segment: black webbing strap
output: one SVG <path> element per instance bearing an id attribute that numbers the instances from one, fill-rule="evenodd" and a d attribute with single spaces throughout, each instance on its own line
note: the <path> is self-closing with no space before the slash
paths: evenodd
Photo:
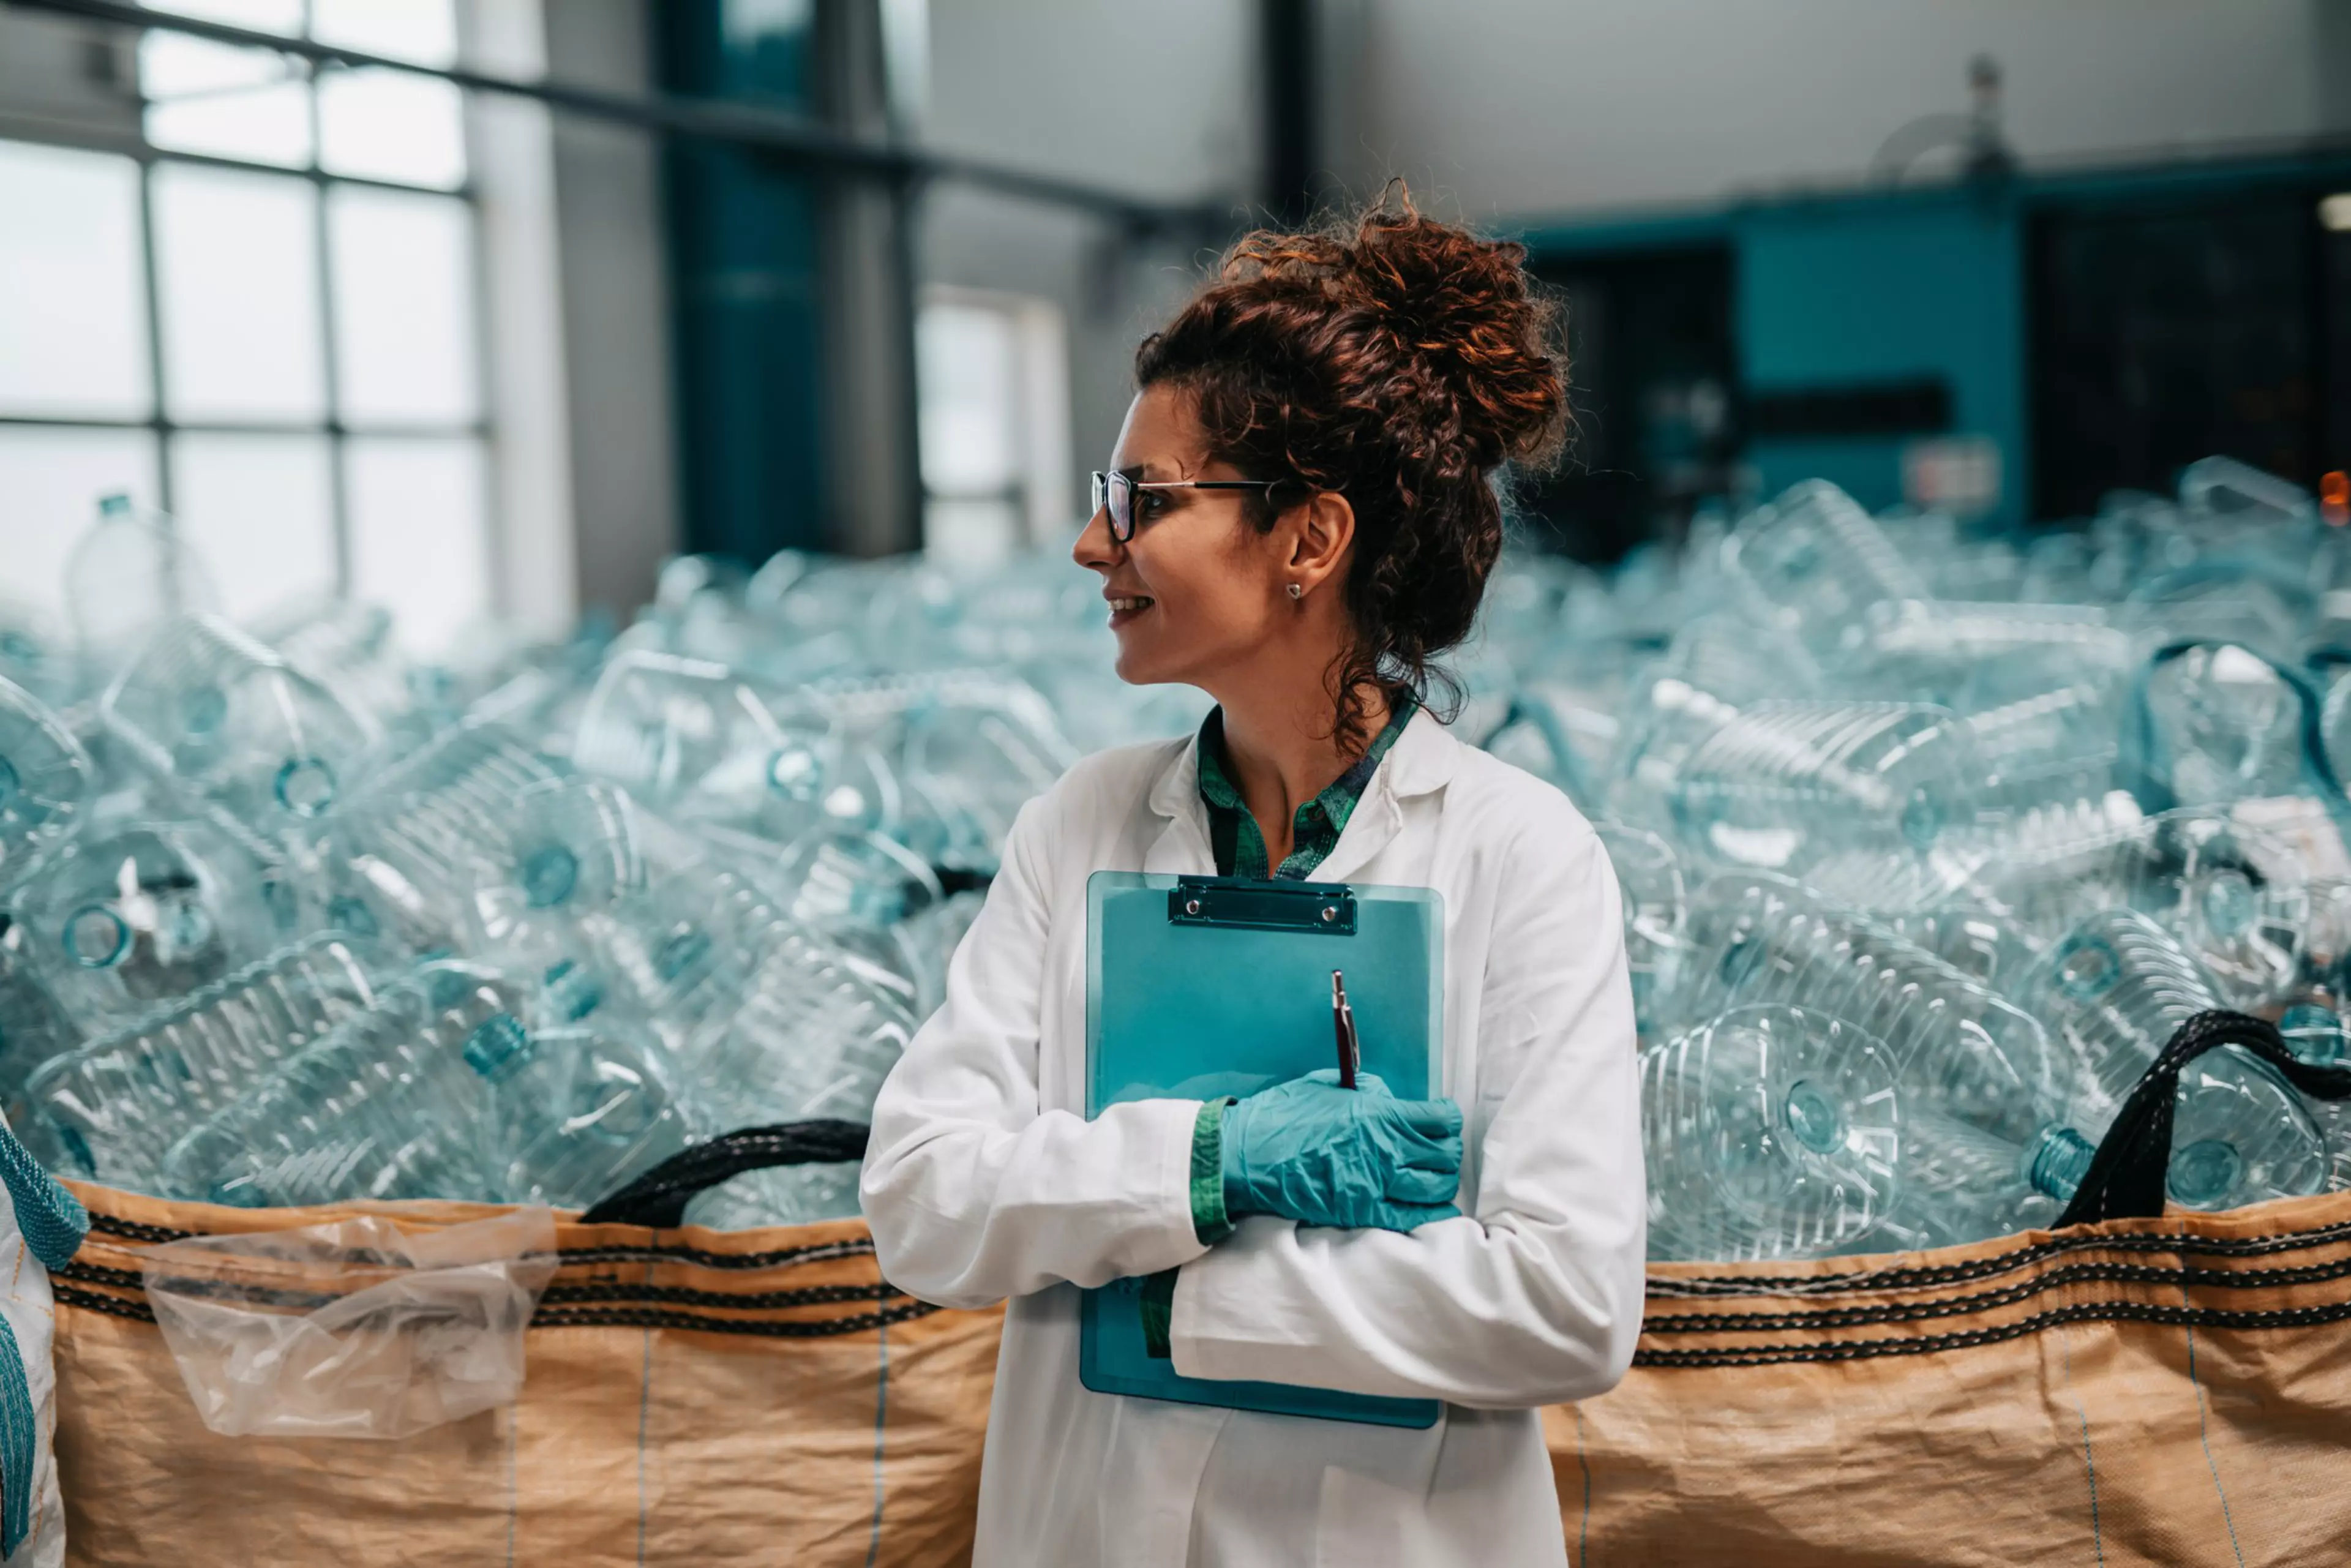
<path id="1" fill-rule="evenodd" d="M 2351 1066 L 2306 1064 L 2293 1054 L 2274 1024 L 2245 1013 L 2210 1009 L 2184 1021 L 2134 1088 L 2092 1158 L 2079 1187 L 2057 1223 L 2065 1227 L 2120 1218 L 2154 1218 L 2162 1215 L 2171 1152 L 2176 1096 L 2181 1070 L 2208 1051 L 2232 1044 L 2264 1063 L 2304 1093 L 2329 1102 L 2351 1098 Z"/>
<path id="2" fill-rule="evenodd" d="M 738 1130 L 691 1146 L 668 1158 L 589 1208 L 582 1217 L 583 1223 L 625 1223 L 661 1228 L 680 1226 L 687 1202 L 700 1193 L 743 1172 L 793 1165 L 862 1161 L 870 1132 L 865 1124 L 823 1119 Z"/>

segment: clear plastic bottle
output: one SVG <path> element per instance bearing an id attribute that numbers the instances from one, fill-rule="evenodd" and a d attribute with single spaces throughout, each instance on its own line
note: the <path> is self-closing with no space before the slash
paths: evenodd
<path id="1" fill-rule="evenodd" d="M 2320 749 L 2335 779 L 2338 781 L 2351 780 L 2351 650 L 2346 650 L 2340 660 L 2325 670 L 2325 683 L 2321 688 Z"/>
<path id="2" fill-rule="evenodd" d="M 911 803 L 921 802 L 928 817 L 952 830 L 942 835 L 944 852 L 928 855 L 934 863 L 993 868 L 1016 813 L 1028 800 L 1050 787 L 1077 757 L 1037 692 L 1008 678 L 997 688 L 958 693 L 954 699 L 918 704 L 908 712 L 901 745 L 902 772 Z M 906 838 L 921 852 L 928 852 L 921 822 L 910 822 Z M 986 849 L 973 855 L 958 841 L 974 831 Z"/>
<path id="3" fill-rule="evenodd" d="M 2178 1029 L 2191 1018 L 2223 1005 L 2194 958 L 2159 925 L 2138 911 L 2115 907 L 2090 916 L 2053 945 L 2017 983 L 2013 999 L 2063 1039 L 2080 1065 L 2084 1087 L 2070 1121 L 2093 1144 Z M 2200 1056 L 2181 1072 L 2167 1190 L 2172 1200 L 2190 1208 L 2219 1209 L 2322 1190 L 2330 1166 L 2328 1145 L 2295 1091 L 2236 1047 L 2222 1047 Z"/>
<path id="4" fill-rule="evenodd" d="M 1806 887 L 1769 875 L 1728 875 L 1711 880 L 1694 899 L 1689 922 L 1691 985 L 1682 1005 L 1701 1013 L 1737 1005 L 1788 1003 L 1847 1021 L 1885 1044 L 1894 1062 L 1903 1109 L 1902 1193 L 1887 1214 L 1884 1243 L 1929 1247 L 1980 1239 L 2047 1219 L 2051 1199 L 2072 1196 L 2036 1188 L 2033 1155 L 2046 1145 L 2068 1150 L 2088 1145 L 2104 1122 L 2085 1134 L 2072 1124 L 2083 1093 L 2073 1058 L 2032 1017 L 1885 925 L 1825 902 Z"/>
<path id="5" fill-rule="evenodd" d="M 1723 549 L 1725 563 L 1818 652 L 1856 643 L 1864 636 L 1869 607 L 1883 601 L 1924 601 L 1933 598 L 1928 583 L 1876 520 L 1835 485 L 1818 479 L 1799 483 L 1740 522 Z"/>
<path id="6" fill-rule="evenodd" d="M 695 1125 L 705 1134 L 822 1117 L 866 1121 L 882 1082 L 910 1040 L 915 1023 L 900 996 L 874 982 L 855 960 L 831 944 L 805 932 L 783 936 L 764 954 L 739 1009 L 711 1022 L 681 1060 L 680 1082 Z M 855 1167 L 806 1166 L 746 1174 L 693 1212 L 695 1222 L 733 1228 L 846 1217 L 856 1213 Z"/>
<path id="7" fill-rule="evenodd" d="M 1686 886 L 1678 860 L 1670 845 L 1658 835 L 1618 822 L 1604 821 L 1592 824 L 1607 852 L 1619 883 L 1638 1036 L 1644 1045 L 1655 1042 L 1662 1009 L 1679 978 L 1678 967 L 1685 944 Z"/>
<path id="8" fill-rule="evenodd" d="M 2082 832 L 2007 836 L 1991 844 L 1994 852 L 1974 874 L 1968 895 L 2038 953 L 2087 916 L 2105 907 L 2134 907 L 2156 920 L 2186 946 L 2229 1006 L 2254 1011 L 2283 999 L 2298 984 L 2313 910 L 2304 858 L 2287 842 L 2237 821 L 2222 809 L 2185 808 L 2116 826 L 2096 825 Z"/>
<path id="9" fill-rule="evenodd" d="M 270 650 L 215 616 L 186 616 L 166 622 L 122 670 L 101 698 L 100 714 L 110 734 L 145 766 L 212 807 L 217 822 L 267 857 L 288 834 L 316 836 L 313 826 L 348 800 L 362 776 L 361 761 L 375 737 L 372 727 L 326 687 L 290 668 Z"/>
<path id="10" fill-rule="evenodd" d="M 363 967 L 345 939 L 328 935 L 307 939 L 250 965 L 48 1064 L 34 1075 L 26 1092 L 37 1115 L 22 1131 L 29 1145 L 52 1167 L 113 1186 L 153 1191 L 160 1183 L 162 1154 L 194 1121 L 227 1108 L 331 1027 L 371 1006 L 375 994 Z"/>
<path id="11" fill-rule="evenodd" d="M 447 802 L 452 810 L 475 815 L 495 816 L 508 809 L 517 794 L 532 785 L 556 781 L 569 775 L 569 768 L 542 753 L 527 734 L 501 723 L 475 719 L 444 732 L 423 748 L 395 762 L 371 784 L 365 801 L 375 810 L 413 798 L 429 798 Z"/>
<path id="12" fill-rule="evenodd" d="M 2032 956 L 1999 916 L 1980 906 L 1959 904 L 1881 917 L 1886 929 L 1927 951 L 1974 982 L 1998 993 Z"/>
<path id="13" fill-rule="evenodd" d="M 77 1047 L 82 1037 L 51 996 L 27 950 L 33 934 L 28 926 L 0 908 L 0 1111 L 13 1128 L 25 1128 L 31 1116 L 25 1094 L 26 1082 L 44 1065 Z"/>
<path id="14" fill-rule="evenodd" d="M 2258 651 L 2233 642 L 2209 642 L 2152 663 L 2145 674 L 2134 730 L 2137 764 L 2178 802 L 2187 805 L 2221 803 L 2252 797 L 2296 794 L 2307 789 L 2320 715 L 2305 711 L 2317 695 Z"/>
<path id="15" fill-rule="evenodd" d="M 182 614 L 216 611 L 220 599 L 202 557 L 167 515 L 136 507 L 126 494 L 112 494 L 99 499 L 96 519 L 76 542 L 66 568 L 66 589 L 78 642 L 93 678 L 104 679 L 164 621 Z"/>
<path id="16" fill-rule="evenodd" d="M 641 650 L 620 654 L 607 665 L 581 714 L 571 753 L 575 766 L 621 784 L 647 803 L 687 821 L 717 821 L 786 841 L 825 821 L 845 789 L 858 796 L 852 815 L 894 816 L 895 782 L 868 748 L 852 745 L 824 714 L 714 662 Z"/>
<path id="17" fill-rule="evenodd" d="M 392 615 L 379 605 L 336 598 L 309 604 L 256 627 L 255 633 L 294 669 L 323 684 L 378 727 L 402 756 L 462 719 L 461 680 L 444 665 L 412 664 L 400 654 Z"/>
<path id="18" fill-rule="evenodd" d="M 1696 616 L 1677 629 L 1663 655 L 1632 674 L 1622 739 L 1610 769 L 1606 812 L 1618 820 L 1667 833 L 1675 831 L 1674 796 L 1691 752 L 1738 716 L 1742 706 L 1761 701 L 1813 696 L 1820 690 L 1822 674 L 1811 653 L 1787 630 L 1718 611 Z"/>
<path id="19" fill-rule="evenodd" d="M 717 1127 L 823 1117 L 862 1118 L 913 1031 L 914 1020 L 899 997 L 874 984 L 842 950 L 810 932 L 789 931 L 777 936 L 749 977 L 739 1007 L 714 1017 L 684 1052 L 684 1089 L 702 1124 Z"/>
<path id="20" fill-rule="evenodd" d="M 496 838 L 476 845 L 470 906 L 479 936 L 472 949 L 496 963 L 539 969 L 580 946 L 580 920 L 590 913 L 609 909 L 643 881 L 643 870 L 627 797 L 600 783 L 573 780 L 531 787 L 517 797 Z"/>
<path id="21" fill-rule="evenodd" d="M 760 955 L 796 934 L 769 889 L 733 866 L 705 862 L 674 869 L 584 923 L 601 966 L 614 975 L 635 1006 L 675 1049 L 682 1050 L 716 1019 L 723 1019 L 741 1005 Z"/>
<path id="22" fill-rule="evenodd" d="M 2079 810 L 2087 802 L 2101 809 L 2118 788 L 2119 733 L 2125 688 L 2122 681 L 2095 674 L 2009 695 L 1990 706 L 1973 706 L 1963 721 L 1988 778 L 1979 803 L 1981 810 L 2011 817 Z"/>
<path id="23" fill-rule="evenodd" d="M 1703 1018 L 1737 1005 L 1777 1001 L 1813 1008 L 1859 1025 L 1888 1047 L 1912 1089 L 1940 1103 L 1980 1106 L 1982 1113 L 2010 1114 L 2018 1085 L 2036 1103 L 2061 1101 L 2073 1092 L 2071 1064 L 2035 1019 L 1947 962 L 1880 922 L 1828 902 L 1802 883 L 1767 873 L 1729 873 L 1710 879 L 1691 901 L 1686 935 L 1690 980 L 1680 1000 L 1689 1014 Z"/>
<path id="24" fill-rule="evenodd" d="M 1864 1244 L 1890 1211 L 1897 1196 L 1902 1133 L 1891 1051 L 1857 1027 L 1815 1010 L 1776 1004 L 1735 1009 L 1642 1055 L 1640 1063 L 1652 1257 L 1731 1260 L 1823 1256 Z"/>
<path id="25" fill-rule="evenodd" d="M 267 954 L 275 922 L 263 899 L 260 869 L 244 850 L 202 821 L 135 823 L 84 834 L 44 860 L 16 894 L 15 909 L 28 936 L 26 945 L 54 997 L 80 1028 L 93 1034 L 105 1032 Z"/>
<path id="26" fill-rule="evenodd" d="M 95 779 L 91 759 L 57 715 L 23 688 L 0 678 L 0 891 L 22 880 L 38 855 L 77 829 Z"/>
<path id="27" fill-rule="evenodd" d="M 1863 641 L 1835 663 L 1832 678 L 1846 695 L 1936 703 L 1970 716 L 2075 684 L 2113 695 L 2126 683 L 2134 666 L 2134 642 L 2100 607 L 2076 604 L 1888 601 L 1871 607 Z"/>
<path id="28" fill-rule="evenodd" d="M 508 1197 L 508 1134 L 503 1123 L 498 1087 L 519 1077 L 532 1051 L 525 991 L 491 971 L 444 962 L 425 967 L 287 1061 L 264 1082 L 189 1130 L 163 1157 L 164 1186 L 172 1194 L 246 1207 L 292 1206 L 360 1198 L 447 1197 L 498 1200 Z"/>
<path id="29" fill-rule="evenodd" d="M 1679 768 L 1672 800 L 1679 838 L 1714 861 L 1796 873 L 1840 851 L 1866 851 L 1914 861 L 1932 853 L 1949 833 L 1970 827 L 1987 778 L 1963 725 L 1950 711 L 1928 705 L 1793 701 L 1750 704 L 1695 747 Z"/>
<path id="30" fill-rule="evenodd" d="M 2351 1036 L 2339 1011 L 2324 997 L 2301 1000 L 2285 1009 L 2276 1022 L 2285 1043 L 2299 1060 L 2314 1065 L 2332 1066 L 2351 1065 Z M 2326 1137 L 2332 1160 L 2326 1187 L 2335 1192 L 2351 1186 L 2351 1102 L 2330 1102 L 2306 1097 L 2305 1105 Z"/>
<path id="31" fill-rule="evenodd" d="M 527 1060 L 512 1078 L 498 1084 L 500 1146 L 507 1157 L 501 1190 L 514 1201 L 586 1208 L 687 1145 L 688 1128 L 671 1085 L 668 1050 L 648 1028 L 614 1009 L 601 1008 L 533 1032 Z"/>
<path id="32" fill-rule="evenodd" d="M 363 800 L 337 836 L 337 858 L 349 875 L 349 894 L 379 930 L 399 930 L 412 948 L 463 951 L 521 973 L 542 970 L 580 946 L 580 918 L 610 907 L 643 878 L 635 823 L 625 796 L 606 784 L 567 777 L 520 743 L 490 727 L 461 728 Z M 338 924 L 354 925 L 360 917 L 347 913 Z"/>
<path id="33" fill-rule="evenodd" d="M 791 890 L 786 914 L 798 923 L 820 929 L 848 928 L 887 929 L 920 914 L 943 900 L 945 892 L 933 867 L 896 840 L 885 834 L 847 828 L 825 828 L 783 848 L 772 875 L 778 885 Z"/>

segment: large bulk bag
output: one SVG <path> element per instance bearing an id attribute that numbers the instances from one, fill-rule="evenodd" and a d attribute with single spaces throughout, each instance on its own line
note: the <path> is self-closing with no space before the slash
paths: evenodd
<path id="1" fill-rule="evenodd" d="M 1646 1318 L 1633 1372 L 1608 1396 L 1544 1414 L 1572 1561 L 1579 1568 L 1723 1563 L 1744 1568 L 1907 1568 L 2011 1563 L 2312 1565 L 2351 1562 L 2351 1193 L 2220 1214 L 2118 1221 L 1892 1258 L 1747 1265 L 1653 1264 Z"/>
<path id="2" fill-rule="evenodd" d="M 394 1440 L 222 1437 L 205 1427 L 155 1322 L 141 1283 L 143 1249 L 190 1236 L 307 1227 L 368 1212 L 423 1230 L 499 1214 L 485 1204 L 404 1203 L 274 1210 L 224 1208 L 81 1186 L 92 1227 L 78 1253 L 56 1274 L 57 1455 L 71 1563 L 82 1564 L 544 1564 L 558 1568 L 648 1563 L 948 1564 L 968 1559 L 1000 1314 L 935 1312 L 883 1282 L 861 1221 L 730 1233 L 608 1222 L 558 1224 L 559 1266 L 527 1331 L 527 1375 L 518 1402 Z"/>
<path id="3" fill-rule="evenodd" d="M 2288 1200 L 2221 1214 L 2164 1210 L 2176 1090 L 2182 1069 L 2208 1051 L 2231 1046 L 2260 1059 L 2305 1093 L 2332 1102 L 2351 1094 L 2351 1070 L 2298 1062 L 2268 1022 L 2218 1010 L 2185 1022 L 2127 1097 L 2057 1229 L 1899 1256 L 1739 1265 L 1654 1264 L 1635 1368 L 1607 1396 L 1545 1414 L 1573 1563 L 1590 1565 L 1735 1563 L 1741 1568 L 1914 1568 L 1999 1563 L 2313 1565 L 2351 1559 L 2351 1192 Z"/>
<path id="4" fill-rule="evenodd" d="M 2010 1563 L 2309 1564 L 2351 1561 L 2351 1192 L 2217 1214 L 2137 1215 L 2159 1208 L 2178 1069 L 2218 1043 L 2243 1044 L 2328 1099 L 2351 1087 L 2351 1074 L 2297 1067 L 2259 1020 L 2210 1014 L 2168 1048 L 2102 1145 L 2064 1228 L 1901 1256 L 1768 1263 L 1652 1265 L 1646 1320 L 1632 1373 L 1608 1396 L 1544 1413 L 1571 1561 L 1579 1566 L 1735 1563 L 1741 1568 L 1914 1568 Z M 861 1221 L 730 1233 L 674 1227 L 686 1197 L 707 1182 L 776 1158 L 804 1129 L 775 1129 L 686 1153 L 581 1220 L 557 1226 L 559 1266 L 528 1331 L 528 1375 L 519 1403 L 392 1442 L 217 1437 L 199 1421 L 141 1291 L 142 1249 L 191 1235 L 308 1226 L 360 1211 L 444 1228 L 501 1212 L 486 1205 L 402 1204 L 266 1211 L 227 1209 L 82 1187 L 91 1234 L 56 1278 L 57 1437 L 71 1562 L 120 1565 L 208 1559 L 265 1564 L 486 1561 L 582 1568 L 608 1563 L 949 1563 L 968 1559 L 1000 1313 L 934 1311 L 883 1282 Z M 836 1158 L 861 1129 L 834 1127 Z"/>

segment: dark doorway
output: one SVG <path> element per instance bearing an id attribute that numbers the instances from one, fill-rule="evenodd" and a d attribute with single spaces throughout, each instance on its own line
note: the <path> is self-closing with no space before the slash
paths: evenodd
<path id="1" fill-rule="evenodd" d="M 1597 564 L 1611 563 L 1645 538 L 1680 538 L 1698 506 L 1729 494 L 1738 448 L 1736 351 L 1733 333 L 1731 256 L 1726 246 L 1534 259 L 1532 271 L 1565 296 L 1576 429 L 1564 459 L 1553 476 L 1521 488 L 1528 533 L 1575 559 Z"/>
<path id="2" fill-rule="evenodd" d="M 2318 222 L 2320 191 L 2278 188 L 2212 198 L 2052 208 L 2032 219 L 2029 246 L 2034 514 L 2048 520 L 2089 514 L 2107 490 L 2126 487 L 2168 493 L 2180 467 L 2210 455 L 2230 455 L 2315 489 L 2322 473 L 2346 465 L 2346 389 L 2327 369 L 2346 334 L 2351 273 L 2345 235 L 2326 232 Z"/>

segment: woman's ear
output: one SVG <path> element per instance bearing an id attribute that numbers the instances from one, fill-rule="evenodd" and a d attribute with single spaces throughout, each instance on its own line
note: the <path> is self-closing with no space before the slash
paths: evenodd
<path id="1" fill-rule="evenodd" d="M 1298 585 L 1302 594 L 1309 594 L 1335 577 L 1344 561 L 1356 528 L 1351 503 L 1339 493 L 1317 490 L 1292 510 L 1296 521 L 1288 569 L 1289 580 Z"/>

